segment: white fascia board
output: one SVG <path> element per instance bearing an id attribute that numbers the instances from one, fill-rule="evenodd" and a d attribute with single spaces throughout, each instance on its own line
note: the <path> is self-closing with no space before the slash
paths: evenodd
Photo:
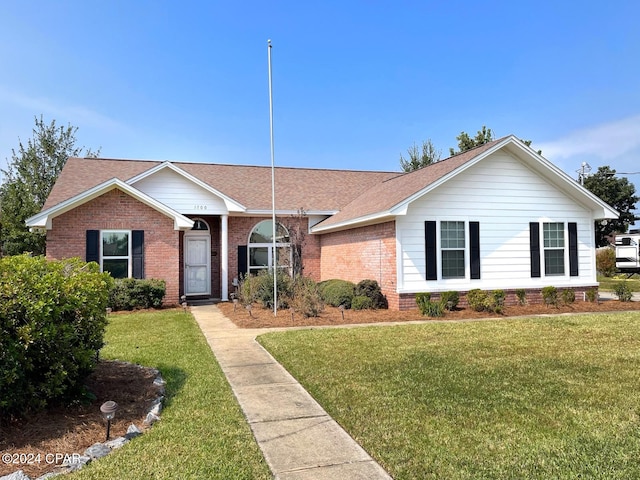
<path id="1" fill-rule="evenodd" d="M 352 219 L 323 227 L 322 222 L 310 229 L 311 233 L 325 233 L 370 225 L 380 223 L 394 219 L 395 215 L 388 211 L 384 212 L 381 212 Z"/>
<path id="2" fill-rule="evenodd" d="M 263 216 L 267 216 L 272 215 L 272 210 L 258 209 L 249 209 L 243 212 L 248 215 Z M 312 210 L 308 211 L 304 210 L 304 216 L 317 215 L 329 216 L 333 215 L 338 212 L 334 210 L 330 211 Z M 276 210 L 276 215 L 291 215 L 295 216 L 299 215 L 299 210 Z"/>
<path id="3" fill-rule="evenodd" d="M 221 198 L 224 202 L 228 212 L 246 212 L 246 207 L 219 191 L 170 162 L 166 161 L 161 164 L 154 167 L 128 180 L 126 184 L 133 185 L 141 180 L 150 176 L 163 169 L 168 168 L 209 192 Z"/>
<path id="4" fill-rule="evenodd" d="M 150 197 L 132 186 L 116 178 L 113 178 L 65 201 L 38 214 L 32 217 L 28 218 L 25 222 L 27 226 L 36 229 L 52 229 L 52 219 L 102 195 L 116 188 L 121 190 L 139 201 L 173 219 L 175 230 L 185 230 L 193 227 L 193 221 L 172 209 Z"/>

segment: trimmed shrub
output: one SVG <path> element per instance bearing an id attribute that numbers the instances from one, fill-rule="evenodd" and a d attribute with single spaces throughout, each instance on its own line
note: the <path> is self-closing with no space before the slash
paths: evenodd
<path id="1" fill-rule="evenodd" d="M 320 295 L 317 284 L 310 278 L 298 276 L 293 283 L 293 297 L 288 301 L 291 308 L 300 313 L 305 317 L 317 317 L 324 309 L 324 304 Z"/>
<path id="2" fill-rule="evenodd" d="M 459 301 L 459 293 L 456 291 L 449 291 L 445 292 L 441 292 L 440 301 L 442 304 L 443 308 L 449 311 L 453 311 L 457 308 Z"/>
<path id="3" fill-rule="evenodd" d="M 242 304 L 247 305 L 257 302 L 261 303 L 264 308 L 273 308 L 274 299 L 273 270 L 262 270 L 256 275 L 247 275 L 241 279 L 239 289 L 239 299 Z M 276 275 L 278 302 L 278 308 L 289 308 L 289 301 L 293 295 L 293 282 L 290 276 L 279 268 Z"/>
<path id="4" fill-rule="evenodd" d="M 468 304 L 471 309 L 478 312 L 484 311 L 486 307 L 488 297 L 486 292 L 479 289 L 472 289 L 466 295 Z"/>
<path id="5" fill-rule="evenodd" d="M 597 272 L 606 277 L 611 277 L 615 275 L 617 270 L 616 267 L 616 260 L 615 249 L 610 247 L 602 248 L 596 251 L 596 266 Z"/>
<path id="6" fill-rule="evenodd" d="M 574 303 L 575 301 L 575 293 L 573 290 L 569 289 L 564 289 L 561 294 L 562 298 L 562 301 L 564 305 L 569 305 Z"/>
<path id="7" fill-rule="evenodd" d="M 380 286 L 376 280 L 365 279 L 361 281 L 356 285 L 355 296 L 365 296 L 369 298 L 372 306 L 367 308 L 372 308 L 376 309 L 381 308 L 385 309 L 388 308 L 388 302 L 384 295 L 382 294 Z"/>
<path id="8" fill-rule="evenodd" d="M 613 292 L 617 297 L 619 301 L 624 302 L 630 302 L 632 299 L 632 292 L 630 286 L 625 282 L 618 282 L 613 287 Z"/>
<path id="9" fill-rule="evenodd" d="M 491 299 L 492 297 L 492 302 L 487 307 L 488 310 L 497 313 L 502 313 L 504 310 L 504 306 L 506 294 L 505 294 L 504 290 L 499 289 L 492 292 Z"/>
<path id="10" fill-rule="evenodd" d="M 374 309 L 373 301 L 369 297 L 362 295 L 357 295 L 352 298 L 351 308 L 355 310 Z"/>
<path id="11" fill-rule="evenodd" d="M 598 289 L 596 288 L 590 288 L 586 291 L 585 295 L 587 300 L 588 301 L 592 303 L 597 301 L 598 299 Z"/>
<path id="12" fill-rule="evenodd" d="M 343 305 L 345 309 L 351 308 L 352 301 L 355 294 L 356 285 L 353 283 L 348 281 L 337 279 L 332 279 L 320 283 L 319 285 L 320 293 L 324 302 L 329 305 L 336 307 Z"/>
<path id="13" fill-rule="evenodd" d="M 558 292 L 556 287 L 552 286 L 548 286 L 542 288 L 541 292 L 543 300 L 546 306 L 552 305 L 558 307 Z"/>
<path id="14" fill-rule="evenodd" d="M 112 308 L 114 311 L 153 308 L 160 308 L 166 292 L 166 284 L 164 280 L 152 279 L 139 279 L 128 278 L 124 279 L 116 279 L 113 286 L 109 292 L 108 307 Z"/>
<path id="15" fill-rule="evenodd" d="M 74 259 L 49 262 L 45 258 L 22 255 L 0 259 L 0 415 L 6 417 L 23 415 L 54 403 L 79 400 L 87 396 L 82 382 L 95 366 L 97 352 L 103 345 L 103 335 L 107 323 L 106 312 L 109 291 L 114 282 L 108 273 L 100 273 L 98 265 Z"/>
<path id="16" fill-rule="evenodd" d="M 520 305 L 525 305 L 526 303 L 526 290 L 524 289 L 518 289 L 515 291 L 519 306 Z"/>

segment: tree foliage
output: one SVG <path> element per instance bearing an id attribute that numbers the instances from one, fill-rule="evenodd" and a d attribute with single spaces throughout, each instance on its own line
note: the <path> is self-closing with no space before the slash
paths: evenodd
<path id="1" fill-rule="evenodd" d="M 624 177 L 616 177 L 616 171 L 608 166 L 601 166 L 595 174 L 585 177 L 583 186 L 589 190 L 620 213 L 619 219 L 615 220 L 608 220 L 604 226 L 602 222 L 595 222 L 596 245 L 599 247 L 608 245 L 606 236 L 613 233 L 626 233 L 630 225 L 638 219 L 633 212 L 635 205 L 640 199 L 635 193 L 635 186 Z"/>
<path id="2" fill-rule="evenodd" d="M 466 132 L 462 131 L 456 138 L 458 142 L 458 152 L 454 148 L 450 148 L 450 155 L 453 156 L 467 151 L 490 142 L 494 140 L 491 128 L 484 126 L 479 130 L 474 138 L 470 137 Z"/>
<path id="3" fill-rule="evenodd" d="M 0 246 L 4 255 L 14 255 L 26 252 L 43 255 L 45 248 L 45 239 L 42 233 L 30 232 L 25 225 L 25 220 L 40 211 L 67 159 L 72 156 L 98 156 L 99 150 L 95 153 L 88 149 L 83 153 L 84 147 L 77 147 L 75 135 L 79 128 L 70 126 L 57 126 L 54 119 L 48 126 L 40 115 L 40 118 L 35 117 L 35 125 L 32 138 L 27 141 L 26 145 L 19 141 L 18 151 L 12 149 L 12 158 L 6 170 L 1 170 L 5 181 L 0 187 L 0 217 L 1 221 L 0 238 Z"/>
<path id="4" fill-rule="evenodd" d="M 423 141 L 421 149 L 414 142 L 413 146 L 407 149 L 408 156 L 407 160 L 400 154 L 400 165 L 404 172 L 411 172 L 417 170 L 437 162 L 441 159 L 441 150 L 436 149 L 430 138 L 429 140 Z"/>

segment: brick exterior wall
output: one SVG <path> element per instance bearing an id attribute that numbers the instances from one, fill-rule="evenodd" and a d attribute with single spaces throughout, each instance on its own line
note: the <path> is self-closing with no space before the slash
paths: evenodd
<path id="1" fill-rule="evenodd" d="M 179 232 L 173 229 L 174 223 L 172 219 L 140 202 L 118 189 L 115 189 L 53 219 L 52 224 L 53 228 L 47 231 L 47 259 L 59 259 L 75 257 L 86 258 L 86 230 L 122 229 L 127 230 L 144 230 L 144 245 L 145 257 L 144 261 L 145 277 L 166 280 L 166 289 L 165 304 L 176 304 L 179 300 Z"/>
<path id="2" fill-rule="evenodd" d="M 397 287 L 396 264 L 396 242 L 395 221 L 331 233 L 323 234 L 320 239 L 321 267 L 321 280 L 325 280 L 337 278 L 357 283 L 364 279 L 376 280 L 379 284 L 388 301 L 390 309 L 400 309 L 400 297 L 396 292 Z"/>
<path id="3" fill-rule="evenodd" d="M 320 238 L 315 235 L 308 234 L 308 219 L 304 218 L 290 217 L 277 217 L 277 221 L 289 229 L 290 231 L 298 226 L 303 233 L 304 231 L 302 247 L 303 274 L 317 281 L 320 281 Z M 229 237 L 228 241 L 229 249 L 229 260 L 228 264 L 229 272 L 229 288 L 230 294 L 233 290 L 232 283 L 233 279 L 238 277 L 238 246 L 244 246 L 248 245 L 249 236 L 254 227 L 259 223 L 270 218 L 260 217 L 236 217 L 230 216 L 228 220 Z"/>

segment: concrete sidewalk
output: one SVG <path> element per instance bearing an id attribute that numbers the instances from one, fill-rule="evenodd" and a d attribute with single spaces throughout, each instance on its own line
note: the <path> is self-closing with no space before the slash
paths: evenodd
<path id="1" fill-rule="evenodd" d="M 213 305 L 191 307 L 191 311 L 204 334 L 226 376 L 270 468 L 275 478 L 284 480 L 361 479 L 374 480 L 391 478 L 321 407 L 279 363 L 254 340 L 257 335 L 275 329 L 239 329 Z"/>

